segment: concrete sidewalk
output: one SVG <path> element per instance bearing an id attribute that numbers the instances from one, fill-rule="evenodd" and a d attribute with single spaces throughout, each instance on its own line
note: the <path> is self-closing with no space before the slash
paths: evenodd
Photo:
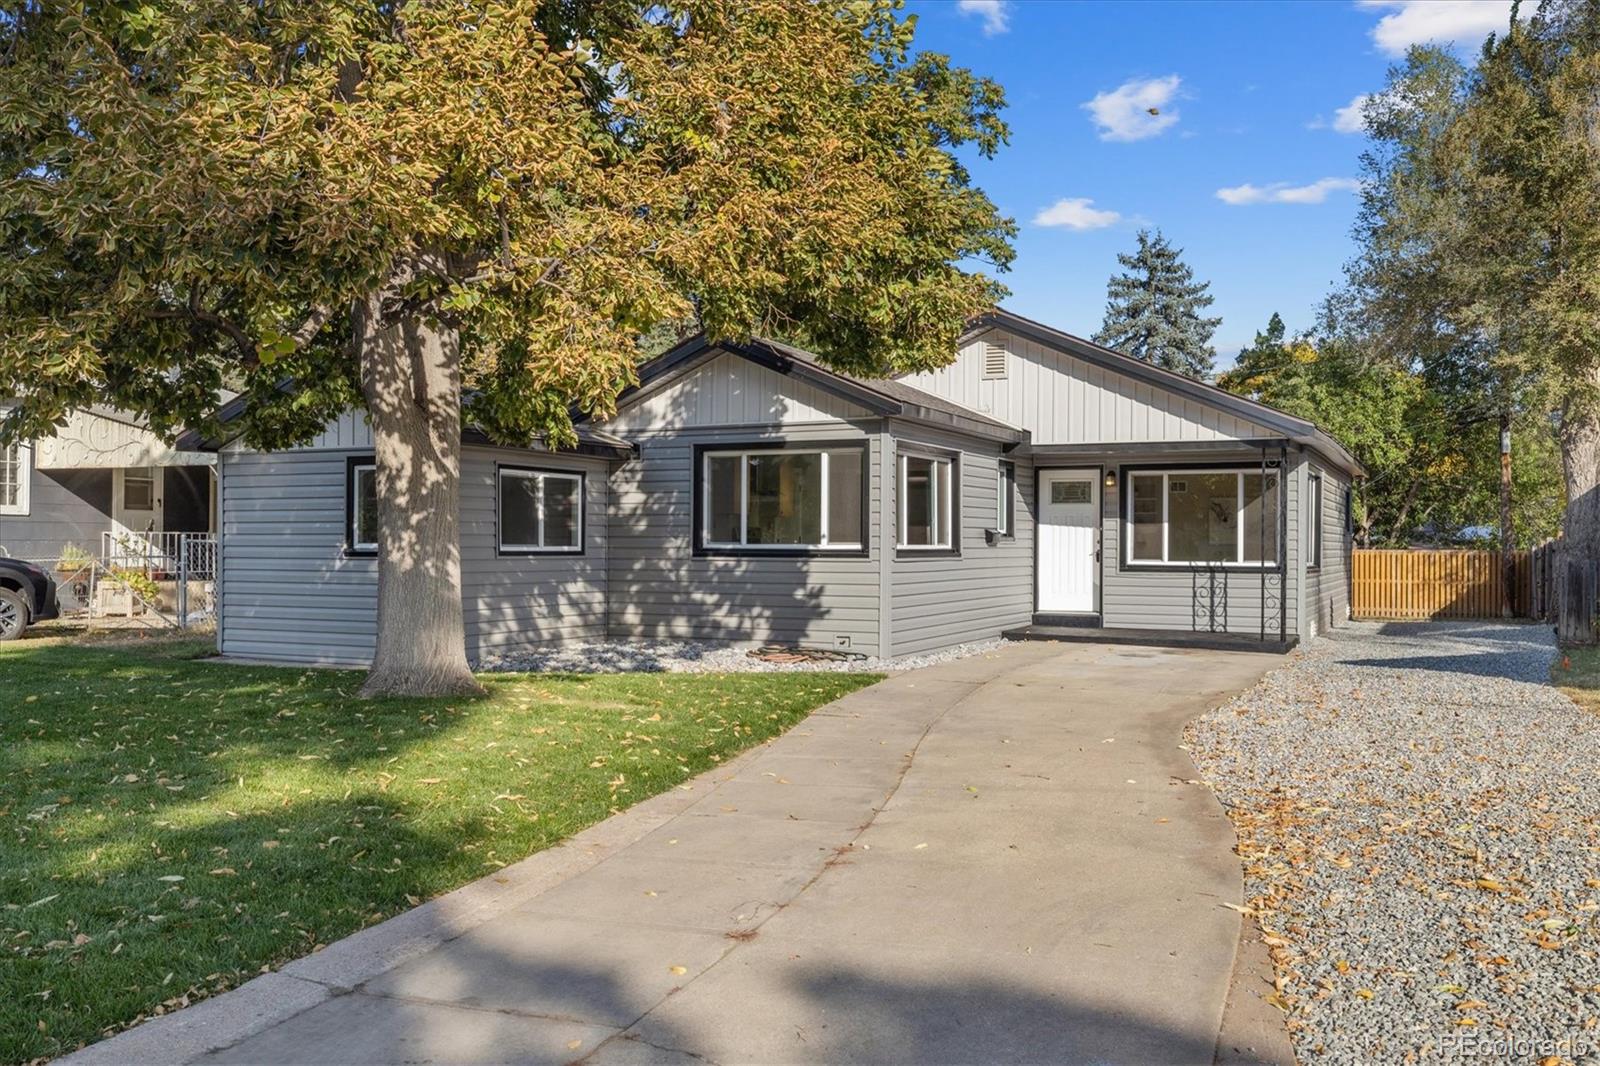
<path id="1" fill-rule="evenodd" d="M 934 1062 L 1017 1061 L 1211 1063 L 1239 933 L 1240 874 L 1229 823 L 1178 744 L 1183 721 L 1253 683 L 1277 659 L 1244 653 L 1034 643 L 899 676 L 823 708 L 776 742 L 488 879 L 330 947 L 238 990 L 86 1049 L 68 1062 Z"/>

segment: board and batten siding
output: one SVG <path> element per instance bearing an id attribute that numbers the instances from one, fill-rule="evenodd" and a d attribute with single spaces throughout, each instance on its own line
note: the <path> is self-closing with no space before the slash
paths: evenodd
<path id="1" fill-rule="evenodd" d="M 751 426 L 784 425 L 862 420 L 870 414 L 863 408 L 814 386 L 732 354 L 721 353 L 678 380 L 629 404 L 605 424 L 606 430 L 630 439 L 638 433 L 746 425 Z"/>
<path id="2" fill-rule="evenodd" d="M 1117 487 L 1102 489 L 1101 623 L 1108 628 L 1135 628 L 1225 632 L 1258 636 L 1262 627 L 1263 584 L 1261 571 L 1253 568 L 1161 567 L 1124 566 L 1126 458 L 1104 456 L 1086 459 L 1083 464 L 1118 471 Z M 1284 636 L 1299 635 L 1300 595 L 1300 461 L 1291 452 L 1285 474 L 1286 543 L 1287 563 L 1284 574 L 1267 574 L 1267 637 L 1278 637 L 1279 617 L 1278 604 L 1281 597 Z M 1152 454 L 1129 465 L 1195 464 L 1194 456 Z M 1244 465 L 1247 470 L 1259 467 L 1259 453 L 1214 458 L 1215 467 Z"/>
<path id="3" fill-rule="evenodd" d="M 948 366 L 906 376 L 900 380 L 1032 433 L 1032 444 L 1103 444 L 1250 439 L 1277 436 L 1273 430 L 1194 399 L 1137 380 L 997 328 L 970 339 Z M 1006 352 L 1004 377 L 987 378 L 982 371 L 986 344 L 1000 344 Z"/>
<path id="4" fill-rule="evenodd" d="M 878 420 L 830 421 L 763 429 L 703 426 L 691 411 L 687 429 L 628 433 L 641 449 L 639 457 L 618 465 L 611 476 L 610 633 L 615 639 L 666 638 L 740 642 L 779 642 L 819 648 L 838 648 L 837 637 L 847 637 L 849 652 L 879 654 L 882 445 Z M 696 554 L 694 546 L 695 446 L 804 444 L 865 441 L 867 448 L 869 554 L 830 555 Z"/>
<path id="5" fill-rule="evenodd" d="M 1306 540 L 1305 621 L 1302 636 L 1310 638 L 1350 619 L 1350 580 L 1353 543 L 1346 507 L 1350 481 L 1347 474 L 1312 454 L 1301 473 L 1308 491 L 1305 497 L 1304 531 Z M 1313 534 L 1311 524 L 1310 476 L 1313 472 L 1322 474 L 1322 564 L 1320 569 L 1311 569 L 1313 556 L 1309 549 L 1309 539 Z"/>
<path id="6" fill-rule="evenodd" d="M 1015 534 L 988 544 L 985 531 L 997 526 L 999 461 L 1006 458 L 999 445 L 890 422 L 895 454 L 948 454 L 957 457 L 960 509 L 956 522 L 959 533 L 960 555 L 896 551 L 891 565 L 892 655 L 915 654 L 998 636 L 1003 630 L 1028 624 L 1032 618 L 1035 478 L 1031 463 L 1017 458 L 1014 506 Z M 892 514 L 898 515 L 898 478 L 890 485 Z M 892 551 L 898 536 L 897 518 L 886 542 Z M 890 469 L 898 470 L 897 458 Z"/>
<path id="7" fill-rule="evenodd" d="M 222 540 L 219 643 L 222 654 L 270 660 L 362 666 L 371 660 L 376 636 L 377 562 L 372 556 L 345 556 L 347 459 L 371 454 L 370 434 L 358 417 L 344 416 L 307 448 L 266 453 L 226 448 L 220 456 Z M 565 639 L 596 639 L 605 633 L 607 555 L 608 463 L 603 460 L 556 453 L 468 446 L 462 452 L 461 538 L 463 602 L 467 654 L 474 659 Z M 584 554 L 499 556 L 494 473 L 499 463 L 585 473 Z"/>

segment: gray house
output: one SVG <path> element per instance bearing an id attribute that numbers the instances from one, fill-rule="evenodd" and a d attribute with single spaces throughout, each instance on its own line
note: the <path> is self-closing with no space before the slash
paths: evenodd
<path id="1" fill-rule="evenodd" d="M 886 655 L 911 654 L 1002 634 L 1283 647 L 1348 617 L 1349 485 L 1361 469 L 1346 451 L 1312 424 L 1002 311 L 974 323 L 949 367 L 893 380 L 860 380 L 824 368 L 808 353 L 770 341 L 715 346 L 697 337 L 646 365 L 605 425 L 582 424 L 576 451 L 502 447 L 468 429 L 462 466 L 462 560 L 468 652 L 473 657 L 561 640 L 668 638 L 785 643 Z M 232 441 L 180 442 L 218 450 L 221 539 L 219 646 L 226 655 L 359 665 L 373 650 L 376 594 L 370 430 L 352 411 L 304 448 L 261 454 Z"/>
<path id="2" fill-rule="evenodd" d="M 112 561 L 125 556 L 149 557 L 180 536 L 209 534 L 216 529 L 213 484 L 214 454 L 174 448 L 146 428 L 142 420 L 108 407 L 75 412 L 53 435 L 29 442 L 0 446 L 0 553 L 52 565 L 69 546 Z M 8 405 L 0 399 L 0 416 Z"/>

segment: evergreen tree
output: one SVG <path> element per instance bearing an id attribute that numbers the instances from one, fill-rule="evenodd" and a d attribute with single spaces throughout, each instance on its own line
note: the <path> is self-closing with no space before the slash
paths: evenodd
<path id="1" fill-rule="evenodd" d="M 1137 235 L 1138 249 L 1131 255 L 1118 254 L 1118 261 L 1125 271 L 1110 278 L 1105 319 L 1093 341 L 1174 372 L 1204 380 L 1212 373 L 1215 351 L 1209 342 L 1222 319 L 1203 317 L 1202 312 L 1214 302 L 1207 283 L 1196 283 L 1192 269 L 1182 261 L 1182 250 L 1173 247 L 1158 231 L 1141 230 Z"/>

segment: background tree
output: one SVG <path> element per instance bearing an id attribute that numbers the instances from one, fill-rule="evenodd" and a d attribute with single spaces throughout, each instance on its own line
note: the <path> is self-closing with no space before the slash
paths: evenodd
<path id="1" fill-rule="evenodd" d="M 1117 255 L 1124 272 L 1112 276 L 1108 283 L 1106 314 L 1101 328 L 1093 338 L 1095 342 L 1172 371 L 1203 380 L 1212 375 L 1215 352 L 1210 340 L 1222 319 L 1204 317 L 1201 313 L 1214 302 L 1207 283 L 1195 283 L 1192 269 L 1182 261 L 1182 250 L 1175 248 L 1157 231 L 1139 230 L 1135 253 Z"/>
<path id="2" fill-rule="evenodd" d="M 379 507 L 378 639 L 367 694 L 470 691 L 460 597 L 458 483 L 463 384 L 471 387 L 468 417 L 502 443 L 571 443 L 573 408 L 604 415 L 634 376 L 639 338 L 659 323 L 692 316 L 717 340 L 775 331 L 804 341 L 841 369 L 873 375 L 946 363 L 965 320 L 994 304 L 1004 290 L 962 263 L 1008 264 L 1013 227 L 971 183 L 953 148 L 992 154 L 1006 137 L 1001 89 L 931 54 L 909 55 L 913 25 L 886 0 L 830 5 L 767 0 L 556 3 L 516 0 L 361 5 L 329 0 L 277 6 L 205 0 L 178 3 L 58 4 L 27 0 L 0 22 L 0 335 L 0 392 L 20 400 L 2 429 L 7 437 L 42 435 L 73 409 L 104 402 L 146 414 L 158 433 L 208 425 L 225 379 L 250 398 L 244 439 L 263 448 L 301 443 L 351 403 L 366 407 L 375 437 Z"/>
<path id="3" fill-rule="evenodd" d="M 1356 456 L 1369 475 L 1355 487 L 1353 519 L 1359 546 L 1403 546 L 1425 541 L 1456 543 L 1474 539 L 1515 547 L 1539 542 L 1559 526 L 1561 485 L 1554 457 L 1554 423 L 1535 412 L 1523 413 L 1513 430 L 1517 441 L 1515 539 L 1485 538 L 1479 529 L 1494 526 L 1498 504 L 1497 418 L 1493 409 L 1463 396 L 1446 381 L 1432 379 L 1421 369 L 1382 356 L 1375 344 L 1352 329 L 1339 297 L 1329 301 L 1316 331 L 1290 340 L 1278 314 L 1241 354 L 1234 367 L 1218 376 L 1217 385 L 1318 423 Z"/>
<path id="4" fill-rule="evenodd" d="M 1437 377 L 1455 378 L 1464 404 L 1493 407 L 1498 427 L 1539 426 L 1544 412 L 1555 411 L 1565 485 L 1564 550 L 1593 558 L 1600 551 L 1600 261 L 1600 7 L 1591 3 L 1545 3 L 1531 19 L 1514 18 L 1505 34 L 1491 39 L 1470 71 L 1437 49 L 1413 50 L 1365 115 L 1373 146 L 1364 160 L 1367 180 L 1358 235 L 1363 248 L 1350 274 L 1382 346 L 1394 358 L 1420 361 Z M 1514 454 L 1504 484 L 1502 509 L 1510 525 L 1519 462 Z"/>

